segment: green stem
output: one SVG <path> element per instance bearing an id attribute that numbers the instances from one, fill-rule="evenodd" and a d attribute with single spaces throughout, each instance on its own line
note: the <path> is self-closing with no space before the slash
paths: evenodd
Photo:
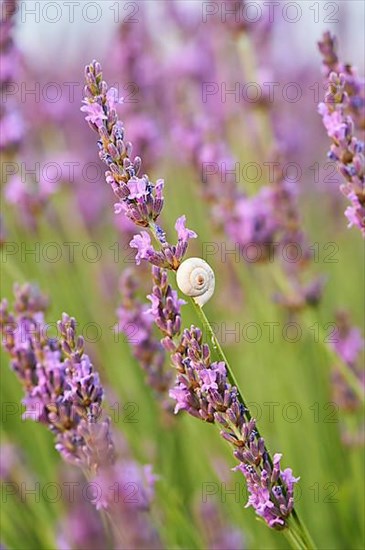
<path id="1" fill-rule="evenodd" d="M 202 307 L 195 302 L 193 298 L 190 299 L 196 312 L 204 327 L 208 332 L 213 346 L 219 359 L 224 362 L 227 370 L 227 377 L 232 386 L 236 387 L 239 398 L 246 411 L 245 415 L 250 421 L 251 417 L 250 412 L 245 404 L 245 400 L 239 386 L 233 371 L 223 350 Z M 288 523 L 288 528 L 284 530 L 284 532 L 293 548 L 299 550 L 312 550 L 316 548 L 307 530 L 294 509 L 292 512 L 292 519 Z M 268 460 L 272 466 L 272 460 L 268 451 Z M 261 437 L 258 429 L 256 425 L 257 436 Z"/>
<path id="2" fill-rule="evenodd" d="M 227 372 L 227 377 L 230 384 L 236 388 L 239 399 L 245 410 L 245 415 L 248 420 L 252 418 L 244 399 L 233 371 L 223 350 L 204 311 L 200 305 L 195 302 L 194 298 L 191 298 L 191 302 L 203 326 L 208 332 L 214 349 L 220 360 L 224 362 Z M 311 541 L 309 535 L 306 535 L 307 532 L 299 518 L 297 513 L 294 509 L 292 512 L 292 521 L 288 524 L 284 531 L 293 547 L 296 550 L 313 550 L 315 547 Z M 157 236 L 155 224 L 150 223 L 150 230 L 160 249 L 161 245 Z M 269 451 L 265 449 L 267 453 L 268 461 L 272 467 L 273 463 Z M 258 438 L 262 438 L 256 424 L 255 428 Z"/>
<path id="3" fill-rule="evenodd" d="M 286 529 L 283 533 L 290 545 L 294 550 L 301 550 L 303 547 L 295 532 L 291 529 Z"/>
<path id="4" fill-rule="evenodd" d="M 297 512 L 293 509 L 292 516 L 288 519 L 289 528 L 287 533 L 293 535 L 297 544 L 299 548 L 306 548 L 309 550 L 315 550 L 316 547 L 305 525 L 303 524 L 298 516 Z"/>
<path id="5" fill-rule="evenodd" d="M 204 328 L 208 331 L 213 347 L 221 361 L 222 361 L 226 364 L 228 379 L 231 384 L 236 387 L 241 399 L 244 403 L 243 393 L 239 390 L 239 386 L 234 374 L 230 366 L 227 358 L 222 348 L 202 307 L 195 302 L 194 298 L 191 298 L 191 302 L 196 312 L 202 323 Z"/>

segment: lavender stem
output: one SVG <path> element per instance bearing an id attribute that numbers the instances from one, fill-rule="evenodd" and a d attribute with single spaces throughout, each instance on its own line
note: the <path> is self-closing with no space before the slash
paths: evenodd
<path id="1" fill-rule="evenodd" d="M 246 404 L 242 393 L 240 389 L 235 376 L 232 370 L 225 354 L 217 338 L 203 309 L 191 299 L 198 316 L 203 323 L 203 326 L 207 328 L 214 348 L 220 359 L 225 362 L 229 382 L 236 387 L 239 399 L 245 408 L 247 417 L 250 421 L 251 416 Z M 307 530 L 301 521 L 294 508 L 292 512 L 292 517 L 295 522 L 295 525 L 289 525 L 288 529 L 284 531 L 293 548 L 299 549 L 314 549 L 315 546 Z M 269 463 L 272 465 L 272 459 L 270 453 L 267 451 Z M 258 437 L 261 437 L 257 424 L 256 429 Z"/>
<path id="2" fill-rule="evenodd" d="M 195 302 L 193 298 L 191 298 L 191 302 L 198 316 L 203 324 L 203 328 L 207 328 L 213 346 L 219 358 L 226 364 L 228 379 L 232 386 L 236 387 L 241 400 L 246 409 L 244 398 L 234 374 L 230 366 L 226 356 L 220 344 L 202 307 Z M 248 412 L 248 414 L 249 420 L 251 418 Z"/>
<path id="3" fill-rule="evenodd" d="M 244 398 L 232 369 L 222 348 L 202 307 L 195 302 L 191 297 L 191 302 L 200 320 L 208 331 L 213 346 L 220 360 L 224 362 L 227 370 L 227 377 L 231 385 L 235 387 L 237 391 L 237 395 L 245 410 L 245 414 L 248 420 L 252 418 L 248 408 L 245 403 Z M 295 509 L 292 509 L 292 520 L 284 532 L 293 548 L 296 550 L 313 550 L 316 548 L 307 530 L 300 519 Z M 149 228 L 159 247 L 161 246 L 155 230 L 154 224 L 150 224 Z M 273 461 L 268 450 L 266 448 L 268 462 L 273 467 Z M 262 437 L 256 424 L 255 429 L 257 433 L 257 438 Z"/>

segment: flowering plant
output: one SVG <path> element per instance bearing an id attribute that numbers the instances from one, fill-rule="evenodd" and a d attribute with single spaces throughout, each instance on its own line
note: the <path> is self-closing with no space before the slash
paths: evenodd
<path id="1" fill-rule="evenodd" d="M 212 3 L 136 2 L 121 5 L 98 2 L 70 5 L 1 1 L 0 78 L 2 101 L 0 109 L 3 194 L 0 229 L 2 299 L 0 303 L 2 428 L 0 471 L 2 486 L 2 517 L 1 548 L 152 550 L 174 548 L 241 550 L 245 548 L 362 548 L 364 428 L 363 314 L 364 154 L 364 82 L 355 41 L 364 29 L 345 34 L 360 18 L 360 6 L 351 12 L 352 1 L 338 9 L 340 48 L 330 28 L 315 46 L 318 30 L 309 21 L 330 20 L 330 6 L 256 4 L 245 0 Z M 310 56 L 301 43 L 304 32 L 316 55 Z M 343 63 L 338 52 L 344 50 L 358 66 Z M 340 27 L 345 14 L 354 24 Z M 65 41 L 65 14 L 69 24 Z"/>

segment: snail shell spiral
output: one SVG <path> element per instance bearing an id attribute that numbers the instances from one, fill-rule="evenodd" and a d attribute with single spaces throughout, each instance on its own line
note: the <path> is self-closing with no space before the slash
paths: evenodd
<path id="1" fill-rule="evenodd" d="M 207 262 L 199 258 L 189 258 L 182 262 L 178 269 L 176 274 L 178 287 L 185 295 L 193 297 L 195 302 L 202 307 L 211 297 L 213 295 L 215 287 L 215 276 L 213 270 Z"/>

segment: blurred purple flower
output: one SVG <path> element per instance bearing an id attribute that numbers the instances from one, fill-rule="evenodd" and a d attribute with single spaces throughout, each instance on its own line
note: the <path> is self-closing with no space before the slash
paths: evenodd
<path id="1" fill-rule="evenodd" d="M 362 402 L 358 395 L 353 391 L 352 387 L 348 384 L 347 379 L 335 363 L 332 367 L 332 371 L 331 376 L 333 401 L 340 407 L 341 413 L 341 423 L 342 439 L 346 445 L 359 444 L 363 444 L 364 438 L 364 424 L 362 415 L 357 419 L 355 413 L 362 411 Z M 365 376 L 364 367 L 360 360 L 362 351 L 364 348 L 364 340 L 360 330 L 351 324 L 349 316 L 346 311 L 339 311 L 336 316 L 336 329 L 333 335 L 333 341 L 330 345 L 347 368 L 355 375 L 358 380 L 360 385 L 365 389 Z"/>
<path id="2" fill-rule="evenodd" d="M 244 244 L 255 243 L 263 245 L 268 245 L 273 241 L 279 227 L 279 223 L 275 216 L 274 203 L 273 197 L 275 190 L 264 186 L 254 197 L 240 198 L 236 203 L 232 212 L 231 218 L 227 222 L 227 232 L 233 241 Z"/>
<path id="3" fill-rule="evenodd" d="M 340 329 L 337 329 L 335 337 L 336 341 L 333 344 L 334 349 L 344 362 L 351 365 L 355 363 L 361 351 L 364 347 L 364 340 L 361 334 L 361 332 L 357 327 L 345 326 L 343 325 L 343 321 L 340 321 L 342 325 Z"/>
<path id="4" fill-rule="evenodd" d="M 163 406 L 168 409 L 172 405 L 168 402 L 167 394 L 171 381 L 171 374 L 165 370 L 164 366 L 165 360 L 165 350 L 153 332 L 154 322 L 154 315 L 147 305 L 140 302 L 136 296 L 138 285 L 136 275 L 132 269 L 124 271 L 119 284 L 121 296 L 121 303 L 117 311 L 118 319 L 116 330 L 125 334 L 128 339 L 129 344 L 135 357 L 146 374 L 148 383 L 162 402 Z"/>
<path id="5" fill-rule="evenodd" d="M 17 0 L 8 0 L 1 3 L 0 36 L 0 87 L 2 96 L 2 100 L 0 110 L 0 120 L 2 129 L 0 135 L 0 150 L 13 153 L 14 147 L 18 146 L 24 135 L 25 131 L 24 123 L 19 111 L 17 103 L 13 95 L 7 93 L 9 83 L 15 83 L 19 77 L 20 67 L 20 55 L 13 38 L 13 30 L 14 20 L 18 5 Z"/>
<path id="6" fill-rule="evenodd" d="M 223 515 L 224 510 L 219 506 L 218 502 L 214 502 L 213 499 L 205 502 L 200 503 L 198 511 L 198 519 L 202 524 L 202 531 L 204 539 L 206 542 L 206 548 L 213 550 L 242 550 L 246 547 L 242 533 L 238 528 L 231 524 L 229 520 Z"/>

